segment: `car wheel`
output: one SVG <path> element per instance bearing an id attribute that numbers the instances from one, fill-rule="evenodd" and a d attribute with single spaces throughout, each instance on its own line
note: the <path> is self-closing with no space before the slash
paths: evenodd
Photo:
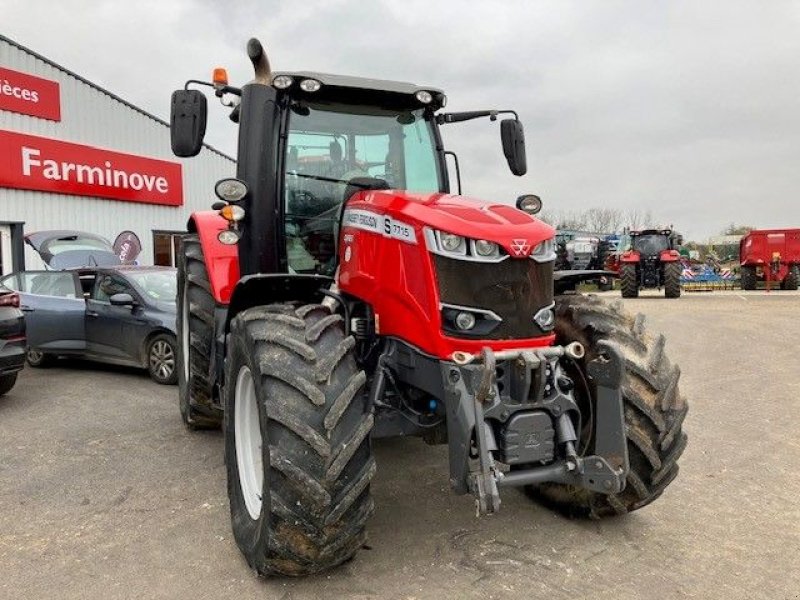
<path id="1" fill-rule="evenodd" d="M 151 339 L 147 348 L 147 365 L 148 371 L 152 379 L 159 384 L 170 385 L 174 385 L 177 381 L 176 358 L 176 338 L 168 334 L 158 334 Z"/>
<path id="2" fill-rule="evenodd" d="M 44 368 L 50 366 L 53 360 L 53 356 L 40 351 L 29 348 L 26 353 L 26 360 L 29 366 L 36 368 Z"/>

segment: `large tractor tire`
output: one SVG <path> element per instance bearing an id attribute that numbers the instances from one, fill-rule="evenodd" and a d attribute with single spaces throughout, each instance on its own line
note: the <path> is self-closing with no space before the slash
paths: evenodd
<path id="1" fill-rule="evenodd" d="M 365 542 L 365 525 L 374 508 L 369 486 L 376 469 L 369 436 L 374 421 L 362 392 L 366 379 L 353 357 L 354 339 L 344 335 L 342 317 L 317 304 L 304 306 L 270 305 L 247 309 L 233 319 L 226 362 L 224 426 L 226 467 L 234 539 L 251 567 L 262 575 L 308 575 L 328 569 L 350 559 Z"/>
<path id="2" fill-rule="evenodd" d="M 529 491 L 546 504 L 568 515 L 595 518 L 624 514 L 641 508 L 657 499 L 678 474 L 678 461 L 687 444 L 687 435 L 681 430 L 688 408 L 678 389 L 680 369 L 671 363 L 664 351 L 665 339 L 662 334 L 653 338 L 645 332 L 643 315 L 634 317 L 624 311 L 620 302 L 610 305 L 592 296 L 564 296 L 556 299 L 557 325 L 557 343 L 564 344 L 577 340 L 586 346 L 586 357 L 576 363 L 567 363 L 567 370 L 576 383 L 577 398 L 584 415 L 589 415 L 580 433 L 579 454 L 590 454 L 593 450 L 595 432 L 591 417 L 596 413 L 595 389 L 586 375 L 586 364 L 597 356 L 598 342 L 607 341 L 620 351 L 625 361 L 622 389 L 630 468 L 625 488 L 620 494 L 606 495 L 562 484 L 545 484 Z"/>
<path id="3" fill-rule="evenodd" d="M 785 290 L 791 290 L 793 291 L 798 289 L 798 280 L 800 276 L 799 270 L 797 265 L 792 265 L 789 270 L 788 274 L 784 279 L 782 283 L 782 288 Z"/>
<path id="4" fill-rule="evenodd" d="M 210 377 L 210 360 L 213 350 L 214 324 L 214 311 L 215 305 L 199 239 L 195 233 L 183 237 L 177 277 L 177 364 L 180 412 L 184 423 L 191 429 L 210 429 L 219 428 L 222 422 L 222 414 L 212 406 L 213 388 Z"/>
<path id="5" fill-rule="evenodd" d="M 623 264 L 620 269 L 620 279 L 621 293 L 623 298 L 634 298 L 638 297 L 639 287 L 636 269 L 636 265 L 632 264 Z"/>
<path id="6" fill-rule="evenodd" d="M 671 262 L 664 265 L 664 280 L 665 298 L 679 298 L 681 294 L 680 276 L 682 268 L 680 262 Z"/>
<path id="7" fill-rule="evenodd" d="M 755 290 L 757 280 L 756 275 L 756 271 L 755 267 L 749 266 L 742 266 L 740 273 L 740 285 L 743 290 Z"/>

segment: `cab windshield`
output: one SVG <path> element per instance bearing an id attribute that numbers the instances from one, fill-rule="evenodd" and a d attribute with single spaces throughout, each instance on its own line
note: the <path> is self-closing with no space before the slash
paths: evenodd
<path id="1" fill-rule="evenodd" d="M 384 180 L 389 188 L 417 192 L 439 192 L 443 187 L 437 161 L 432 125 L 423 110 L 395 111 L 349 105 L 321 103 L 306 105 L 292 110 L 289 122 L 284 178 L 287 255 L 290 269 L 294 272 L 332 274 L 335 264 L 335 243 L 341 209 L 349 181 L 355 178 L 374 178 Z"/>
<path id="2" fill-rule="evenodd" d="M 662 234 L 651 234 L 651 235 L 634 236 L 634 249 L 644 256 L 650 256 L 657 255 L 661 252 L 669 249 L 669 242 L 668 237 Z"/>

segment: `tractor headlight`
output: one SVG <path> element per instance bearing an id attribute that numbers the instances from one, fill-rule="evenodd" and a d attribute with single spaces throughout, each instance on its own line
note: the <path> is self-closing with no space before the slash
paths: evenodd
<path id="1" fill-rule="evenodd" d="M 530 255 L 530 258 L 540 263 L 552 261 L 556 259 L 555 244 L 555 239 L 551 238 L 542 242 L 536 246 Z"/>
<path id="2" fill-rule="evenodd" d="M 237 244 L 240 238 L 240 234 L 236 231 L 228 229 L 223 229 L 225 230 L 220 231 L 217 237 L 220 242 L 225 245 L 232 245 Z"/>
<path id="3" fill-rule="evenodd" d="M 555 319 L 554 304 L 553 304 L 541 309 L 534 315 L 533 319 L 540 328 L 544 331 L 549 331 L 553 329 L 555 325 Z"/>
<path id="4" fill-rule="evenodd" d="M 433 98 L 432 94 L 425 90 L 421 90 L 416 92 L 415 96 L 418 101 L 423 104 L 429 104 L 432 102 Z"/>
<path id="5" fill-rule="evenodd" d="M 438 232 L 441 249 L 448 253 L 462 255 L 466 255 L 466 240 L 464 237 L 445 232 Z"/>
<path id="6" fill-rule="evenodd" d="M 322 84 L 318 80 L 314 79 L 305 79 L 300 82 L 300 87 L 303 91 L 312 93 L 317 91 L 321 88 Z"/>
<path id="7" fill-rule="evenodd" d="M 228 202 L 239 202 L 247 195 L 248 189 L 244 181 L 234 178 L 226 178 L 218 181 L 215 186 L 215 193 L 219 199 Z"/>
<path id="8" fill-rule="evenodd" d="M 274 78 L 272 83 L 275 88 L 283 90 L 288 88 L 292 85 L 294 80 L 291 76 L 287 75 L 279 75 Z"/>
<path id="9" fill-rule="evenodd" d="M 489 257 L 499 256 L 500 249 L 497 243 L 485 240 L 474 240 L 473 245 L 475 255 L 486 258 Z"/>
<path id="10" fill-rule="evenodd" d="M 464 311 L 465 312 L 458 312 L 455 318 L 455 323 L 458 329 L 464 331 L 468 331 L 474 328 L 476 323 L 476 318 L 472 313 Z"/>

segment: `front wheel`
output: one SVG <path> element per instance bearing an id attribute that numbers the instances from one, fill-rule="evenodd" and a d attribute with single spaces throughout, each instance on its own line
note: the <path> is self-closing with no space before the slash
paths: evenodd
<path id="1" fill-rule="evenodd" d="M 664 265 L 664 280 L 665 298 L 679 298 L 681 294 L 680 277 L 682 268 L 680 263 L 676 262 L 671 262 Z"/>
<path id="2" fill-rule="evenodd" d="M 225 458 L 233 535 L 248 564 L 261 575 L 309 575 L 335 566 L 352 557 L 365 542 L 365 524 L 373 509 L 369 486 L 376 469 L 368 436 L 374 423 L 363 394 L 366 378 L 353 359 L 354 338 L 344 336 L 343 319 L 322 306 L 266 305 L 245 310 L 233 319 L 225 366 L 224 406 Z"/>
<path id="3" fill-rule="evenodd" d="M 588 516 L 594 518 L 627 513 L 643 507 L 657 499 L 678 474 L 678 461 L 687 444 L 687 436 L 681 429 L 688 407 L 678 388 L 680 369 L 669 360 L 664 351 L 665 339 L 663 335 L 652 337 L 646 333 L 642 315 L 634 317 L 624 312 L 620 302 L 610 305 L 595 297 L 579 296 L 557 298 L 557 343 L 562 344 L 578 341 L 586 347 L 586 356 L 577 363 L 566 363 L 567 371 L 577 383 L 576 399 L 583 412 L 589 416 L 580 434 L 580 450 L 582 454 L 592 454 L 596 433 L 591 417 L 596 413 L 596 390 L 586 374 L 586 365 L 598 355 L 598 342 L 607 341 L 623 354 L 625 365 L 622 386 L 626 435 L 630 466 L 625 489 L 619 494 L 606 495 L 563 484 L 544 484 L 530 491 L 549 505 L 572 516 Z"/>
<path id="4" fill-rule="evenodd" d="M 177 381 L 176 358 L 176 341 L 175 337 L 169 334 L 158 334 L 152 338 L 148 344 L 146 353 L 147 361 L 147 366 L 150 377 L 157 383 L 165 385 L 174 385 Z"/>
<path id="5" fill-rule="evenodd" d="M 620 278 L 621 294 L 623 298 L 636 298 L 639 294 L 639 288 L 635 264 L 623 264 L 620 269 Z"/>

